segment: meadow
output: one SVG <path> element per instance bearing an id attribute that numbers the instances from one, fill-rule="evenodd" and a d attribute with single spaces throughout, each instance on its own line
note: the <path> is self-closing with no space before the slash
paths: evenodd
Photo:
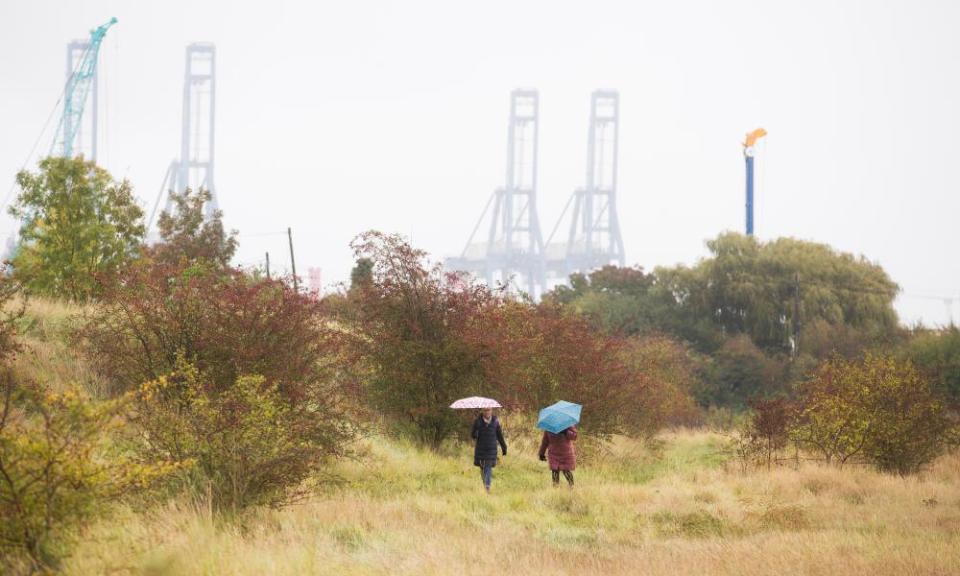
<path id="1" fill-rule="evenodd" d="M 716 574 L 721 575 L 960 574 L 960 454 L 944 455 L 923 473 L 905 478 L 857 466 L 829 467 L 812 461 L 744 471 L 725 454 L 722 433 L 703 429 L 665 431 L 649 443 L 618 437 L 601 449 L 587 441 L 575 488 L 551 488 L 547 466 L 536 459 L 536 434 L 528 422 L 506 415 L 505 424 L 510 450 L 495 471 L 493 494 L 484 494 L 469 444 L 452 444 L 435 453 L 402 440 L 372 434 L 359 442 L 354 458 L 329 465 L 316 489 L 303 502 L 278 510 L 256 509 L 231 517 L 213 514 L 201 498 L 118 502 L 106 516 L 76 532 L 72 550 L 61 566 L 64 574 L 89 575 L 112 574 L 543 574 L 616 575 Z M 27 350 L 16 359 L 15 371 L 52 381 L 79 381 L 93 386 L 89 369 L 60 342 L 74 309 L 41 302 L 32 304 L 21 331 Z"/>
<path id="2" fill-rule="evenodd" d="M 812 464 L 743 473 L 719 456 L 722 437 L 706 430 L 663 433 L 655 450 L 622 438 L 578 470 L 576 488 L 550 488 L 549 473 L 530 450 L 510 452 L 496 469 L 493 494 L 484 494 L 468 447 L 462 446 L 454 454 L 440 455 L 397 441 L 370 439 L 362 457 L 329 470 L 339 483 L 294 506 L 279 510 L 259 510 L 231 519 L 215 517 L 200 504 L 176 501 L 145 510 L 122 504 L 112 515 L 83 530 L 78 547 L 63 566 L 66 574 L 564 574 L 864 574 L 960 574 L 960 455 L 945 456 L 921 476 L 902 478 L 855 467 L 840 470 Z"/>

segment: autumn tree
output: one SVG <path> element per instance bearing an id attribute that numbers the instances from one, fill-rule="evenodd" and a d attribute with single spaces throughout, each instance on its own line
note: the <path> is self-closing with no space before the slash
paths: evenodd
<path id="1" fill-rule="evenodd" d="M 873 423 L 865 396 L 865 391 L 861 386 L 861 377 L 857 364 L 851 364 L 841 358 L 835 358 L 820 367 L 815 376 L 803 383 L 800 390 L 800 410 L 797 425 L 792 432 L 793 437 L 801 444 L 819 453 L 827 463 L 837 462 L 840 466 L 861 452 L 866 444 L 869 428 Z"/>
<path id="2" fill-rule="evenodd" d="M 359 427 L 355 423 L 356 394 L 344 376 L 336 326 L 330 325 L 323 303 L 296 291 L 286 281 L 259 279 L 205 258 L 194 264 L 166 264 L 147 257 L 124 271 L 88 315 L 76 338 L 114 395 L 142 390 L 133 426 L 141 435 L 140 450 L 149 459 L 163 458 L 191 460 L 198 466 L 176 476 L 182 485 L 211 496 L 217 509 L 236 509 L 259 504 L 280 505 L 296 495 L 299 483 L 329 459 L 346 454 Z"/>
<path id="3" fill-rule="evenodd" d="M 351 311 L 340 316 L 354 338 L 355 355 L 364 359 L 370 370 L 366 388 L 373 404 L 394 423 L 405 423 L 420 441 L 436 447 L 462 424 L 460 418 L 447 406 L 458 397 L 474 395 L 493 396 L 509 409 L 530 413 L 562 399 L 582 404 L 585 416 L 582 425 L 593 437 L 604 438 L 619 432 L 648 436 L 667 423 L 691 422 L 699 414 L 689 392 L 697 373 L 687 348 L 663 336 L 632 339 L 598 329 L 584 316 L 571 313 L 554 298 L 538 304 L 493 291 L 459 274 L 447 274 L 398 236 L 368 231 L 353 242 L 360 272 L 350 291 Z"/>
<path id="4" fill-rule="evenodd" d="M 698 377 L 696 361 L 686 347 L 662 335 L 629 338 L 607 334 L 595 328 L 584 316 L 567 313 L 552 300 L 535 306 L 525 302 L 502 299 L 485 308 L 479 320 L 471 324 L 465 336 L 480 348 L 484 379 L 505 405 L 532 413 L 561 399 L 583 404 L 583 428 L 594 436 L 604 438 L 616 433 L 649 436 L 666 425 L 696 422 L 700 414 L 690 393 Z"/>
<path id="5" fill-rule="evenodd" d="M 692 426 L 702 423 L 702 413 L 695 400 L 694 393 L 702 386 L 703 358 L 683 343 L 661 333 L 631 338 L 623 342 L 623 350 L 619 357 L 627 364 L 629 376 L 625 392 L 623 420 L 627 431 L 642 435 L 652 434 L 667 426 Z"/>
<path id="6" fill-rule="evenodd" d="M 134 446 L 149 460 L 191 462 L 191 466 L 176 470 L 171 479 L 175 486 L 208 498 L 215 510 L 236 511 L 256 505 L 279 507 L 305 496 L 309 488 L 304 482 L 333 458 L 347 453 L 344 434 L 347 423 L 330 417 L 319 397 L 299 401 L 280 388 L 279 382 L 256 375 L 241 375 L 230 386 L 218 386 L 188 362 L 181 362 L 173 372 L 143 385 L 136 394 L 137 408 L 129 421 L 141 441 Z"/>
<path id="7" fill-rule="evenodd" d="M 459 427 L 459 421 L 448 405 L 461 396 L 486 393 L 478 349 L 472 341 L 463 337 L 493 296 L 489 290 L 458 275 L 444 273 L 439 265 L 427 262 L 425 253 L 412 247 L 399 236 L 367 231 L 351 243 L 358 262 L 369 261 L 363 276 L 369 280 L 358 281 L 354 288 L 357 331 L 353 342 L 355 350 L 371 366 L 367 391 L 374 406 L 394 422 L 411 429 L 417 440 L 436 448 Z"/>
<path id="8" fill-rule="evenodd" d="M 787 445 L 790 439 L 790 432 L 794 422 L 796 410 L 795 404 L 786 398 L 781 396 L 770 398 L 753 398 L 747 402 L 750 409 L 748 418 L 741 427 L 738 440 L 742 451 L 738 454 L 742 457 L 746 454 L 757 463 L 770 469 L 777 456 Z"/>
<path id="9" fill-rule="evenodd" d="M 110 499 L 142 488 L 152 481 L 176 468 L 179 463 L 139 460 L 117 448 L 115 433 L 132 401 L 129 395 L 107 402 L 94 401 L 80 388 L 73 386 L 54 391 L 41 383 L 17 379 L 8 365 L 20 350 L 16 329 L 24 311 L 17 281 L 5 269 L 0 275 L 0 519 L 0 572 L 45 571 L 56 565 L 67 533 L 101 510 Z"/>
<path id="10" fill-rule="evenodd" d="M 911 364 L 889 356 L 868 354 L 858 361 L 837 357 L 823 364 L 814 376 L 800 386 L 798 418 L 791 435 L 802 444 L 821 453 L 826 460 L 842 465 L 855 457 L 869 461 L 881 470 L 905 474 L 917 471 L 945 449 L 953 428 L 945 412 L 943 402 Z"/>
<path id="11" fill-rule="evenodd" d="M 864 360 L 861 368 L 864 374 L 860 385 L 866 385 L 868 405 L 874 416 L 873 424 L 870 428 L 864 451 L 864 457 L 879 470 L 904 475 L 916 472 L 945 451 L 955 429 L 945 411 L 944 399 L 916 369 L 911 362 L 899 361 L 891 356 L 877 356 L 867 355 Z"/>
<path id="12" fill-rule="evenodd" d="M 40 161 L 38 172 L 22 171 L 16 176 L 20 194 L 8 211 L 20 221 L 20 243 L 12 258 L 15 274 L 30 293 L 84 302 L 97 297 L 102 293 L 101 277 L 117 271 L 137 257 L 145 231 L 142 212 L 127 181 L 115 182 L 107 171 L 80 157 L 74 158 L 50 157 Z"/>
<path id="13" fill-rule="evenodd" d="M 212 385 L 220 388 L 229 387 L 243 374 L 259 374 L 293 397 L 324 397 L 332 380 L 330 360 L 333 349 L 323 304 L 295 291 L 283 280 L 257 280 L 237 269 L 222 269 L 209 262 L 186 266 L 165 264 L 146 259 L 129 267 L 109 289 L 100 303 L 90 309 L 78 335 L 78 342 L 97 368 L 118 391 L 129 390 L 174 371 L 181 357 L 195 365 Z"/>
<path id="14" fill-rule="evenodd" d="M 226 232 L 222 219 L 222 211 L 216 210 L 207 218 L 205 207 L 212 199 L 210 191 L 202 189 L 195 192 L 188 188 L 180 194 L 171 190 L 169 194 L 173 205 L 173 210 L 161 212 L 158 221 L 160 240 L 149 252 L 152 257 L 163 263 L 175 265 L 183 263 L 191 264 L 203 261 L 211 262 L 220 267 L 228 267 L 238 247 L 236 231 Z"/>
<path id="15" fill-rule="evenodd" d="M 623 430 L 622 414 L 624 391 L 631 381 L 631 371 L 623 355 L 623 342 L 619 339 L 607 337 L 592 328 L 584 317 L 565 314 L 561 308 L 549 303 L 537 306 L 521 301 L 505 300 L 487 308 L 479 320 L 468 327 L 467 338 L 479 346 L 484 379 L 497 394 L 498 399 L 517 409 L 532 412 L 562 399 L 583 405 L 584 414 L 590 415 L 582 423 L 593 435 L 606 436 Z"/>

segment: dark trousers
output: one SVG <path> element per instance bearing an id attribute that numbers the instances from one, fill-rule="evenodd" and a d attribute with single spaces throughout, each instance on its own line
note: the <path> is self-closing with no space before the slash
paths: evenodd
<path id="1" fill-rule="evenodd" d="M 574 479 L 573 472 L 569 470 L 562 470 L 562 472 L 569 485 L 572 486 L 574 485 Z M 556 470 L 552 470 L 552 480 L 554 485 L 559 485 L 559 479 L 561 470 Z"/>

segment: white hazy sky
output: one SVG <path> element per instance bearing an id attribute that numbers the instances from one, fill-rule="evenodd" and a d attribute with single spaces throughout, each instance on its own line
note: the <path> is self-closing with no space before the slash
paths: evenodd
<path id="1" fill-rule="evenodd" d="M 897 303 L 902 321 L 941 324 L 960 319 L 960 227 L 960 1 L 581 1 L 405 1 L 279 2 L 2 0 L 0 10 L 0 194 L 5 195 L 63 88 L 66 43 L 115 15 L 119 20 L 101 49 L 101 163 L 117 177 L 129 177 L 145 207 L 152 206 L 168 163 L 178 155 L 184 47 L 195 40 L 217 44 L 217 189 L 228 226 L 241 230 L 240 262 L 256 264 L 269 249 L 275 268 L 286 259 L 286 237 L 275 233 L 293 227 L 299 272 L 320 266 L 325 284 L 347 280 L 352 259 L 347 244 L 356 233 L 372 228 L 412 235 L 415 243 L 439 258 L 460 252 L 491 191 L 503 181 L 509 91 L 520 86 L 541 91 L 539 219 L 548 233 L 572 191 L 584 180 L 589 94 L 599 87 L 621 92 L 620 215 L 628 261 L 646 267 L 693 262 L 707 254 L 703 240 L 743 227 L 743 133 L 760 125 L 771 133 L 758 150 L 757 234 L 762 240 L 787 235 L 826 243 L 880 263 L 904 289 Z M 38 149 L 48 151 L 53 129 L 48 129 Z M 0 234 L 14 227 L 8 216 L 0 224 Z"/>

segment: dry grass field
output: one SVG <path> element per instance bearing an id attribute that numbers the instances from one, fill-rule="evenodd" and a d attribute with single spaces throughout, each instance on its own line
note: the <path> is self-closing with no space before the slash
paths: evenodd
<path id="1" fill-rule="evenodd" d="M 493 495 L 484 495 L 467 446 L 456 456 L 440 456 L 395 442 L 375 441 L 363 459 L 334 468 L 344 483 L 301 504 L 278 511 L 260 511 L 228 521 L 214 518 L 200 506 L 174 503 L 144 511 L 122 506 L 113 516 L 85 529 L 79 546 L 64 567 L 67 574 L 605 574 L 658 575 L 693 574 L 766 575 L 869 574 L 873 576 L 915 574 L 960 574 L 960 455 L 944 457 L 924 475 L 906 479 L 852 467 L 842 470 L 811 465 L 742 474 L 736 466 L 725 466 L 715 453 L 722 438 L 710 432 L 687 431 L 663 435 L 663 447 L 655 454 L 627 440 L 616 443 L 608 455 L 580 468 L 575 490 L 550 488 L 548 472 L 532 453 L 510 454 L 496 470 Z"/>
<path id="2" fill-rule="evenodd" d="M 484 494 L 469 445 L 454 446 L 442 455 L 376 436 L 363 441 L 356 459 L 332 465 L 327 475 L 338 479 L 299 504 L 280 510 L 259 510 L 234 518 L 215 517 L 200 503 L 183 500 L 151 505 L 118 503 L 110 515 L 76 533 L 76 545 L 62 566 L 64 573 L 80 575 L 321 574 L 484 574 L 668 575 L 687 574 L 740 575 L 960 575 L 960 454 L 946 455 L 920 476 L 901 478 L 850 465 L 842 470 L 811 463 L 745 472 L 722 455 L 723 436 L 713 432 L 693 430 L 665 433 L 652 445 L 618 438 L 604 452 L 593 450 L 578 469 L 576 489 L 551 489 L 548 470 L 535 456 L 535 436 L 528 423 L 505 418 L 510 451 L 495 472 L 493 494 Z M 58 341 L 74 309 L 42 302 L 32 304 L 22 332 L 26 348 L 14 369 L 56 383 L 74 380 L 91 384 L 89 370 Z"/>

